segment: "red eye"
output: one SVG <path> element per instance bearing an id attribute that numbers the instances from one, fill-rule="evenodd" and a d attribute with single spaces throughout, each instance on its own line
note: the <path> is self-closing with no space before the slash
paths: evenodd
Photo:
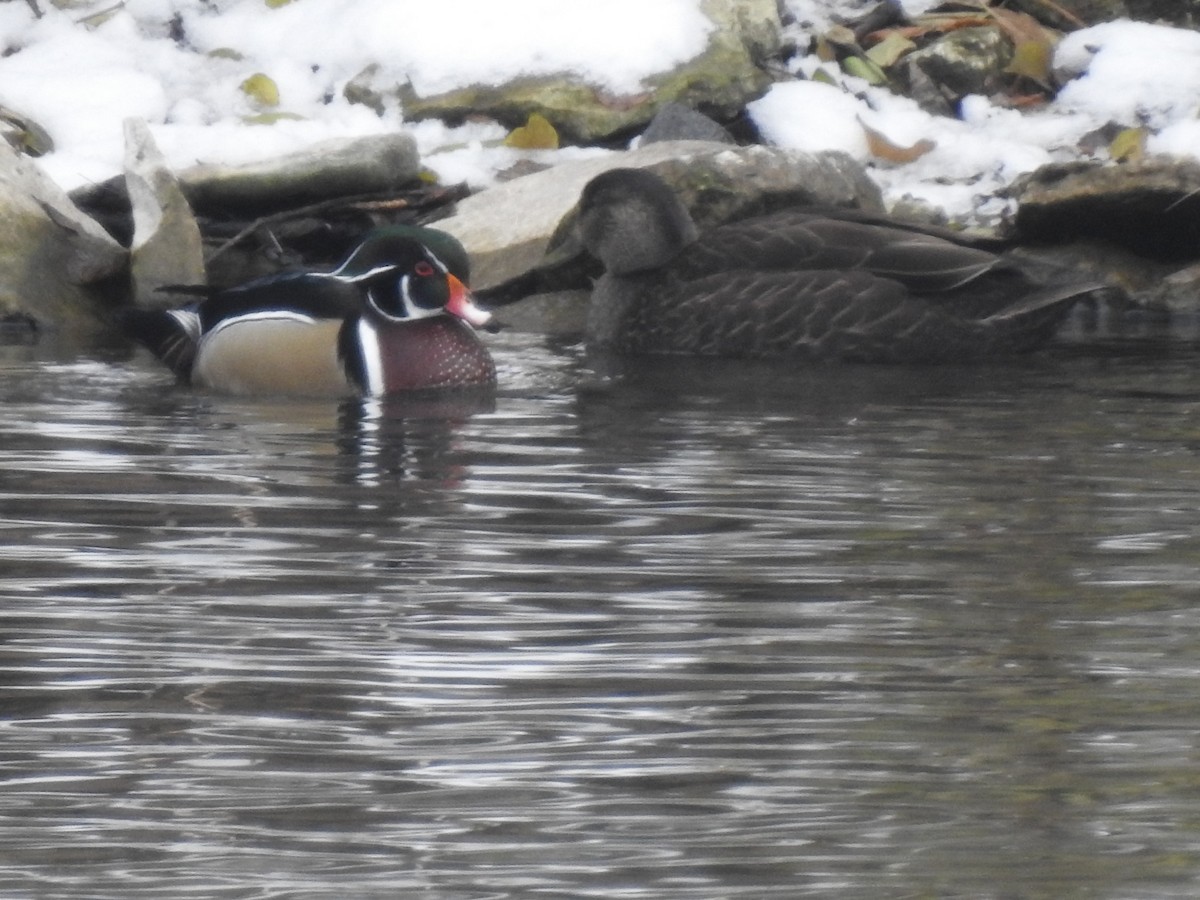
<path id="1" fill-rule="evenodd" d="M 422 277 L 427 277 L 434 274 L 434 269 L 432 265 L 425 261 L 420 261 L 415 264 L 414 270 L 415 274 Z"/>

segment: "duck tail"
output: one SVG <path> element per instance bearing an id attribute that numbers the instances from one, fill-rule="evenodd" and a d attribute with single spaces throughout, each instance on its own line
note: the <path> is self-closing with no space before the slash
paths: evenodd
<path id="1" fill-rule="evenodd" d="M 174 310 L 154 310 L 130 309 L 123 311 L 117 320 L 125 334 L 145 346 L 183 380 L 189 380 L 199 341 L 201 326 L 199 316 L 194 308 L 187 307 Z"/>
<path id="2" fill-rule="evenodd" d="M 1049 286 L 1025 295 L 980 321 L 995 342 L 1018 351 L 1035 349 L 1051 338 L 1066 319 L 1077 302 L 1089 296 L 1112 290 L 1104 283 L 1077 283 L 1068 285 Z"/>
<path id="3" fill-rule="evenodd" d="M 1023 296 L 987 317 L 984 322 L 998 324 L 1019 319 L 1030 314 L 1039 313 L 1049 309 L 1061 309 L 1064 314 L 1078 301 L 1092 294 L 1113 290 L 1107 285 L 1099 282 L 1072 284 L 1046 287 Z"/>

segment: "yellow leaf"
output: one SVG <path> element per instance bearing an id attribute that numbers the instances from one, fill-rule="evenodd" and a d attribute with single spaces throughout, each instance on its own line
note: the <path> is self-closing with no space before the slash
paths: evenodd
<path id="1" fill-rule="evenodd" d="M 542 115 L 538 113 L 531 113 L 525 125 L 517 128 L 510 132 L 504 141 L 505 146 L 520 149 L 557 149 L 559 145 L 559 137 L 553 125 Z"/>
<path id="2" fill-rule="evenodd" d="M 880 66 L 865 57 L 859 56 L 848 56 L 840 62 L 844 71 L 849 75 L 861 78 L 871 85 L 881 85 L 887 83 L 887 77 Z"/>
<path id="3" fill-rule="evenodd" d="M 1109 155 L 1114 161 L 1125 162 L 1137 162 L 1143 158 L 1145 151 L 1145 144 L 1147 136 L 1145 129 L 1137 127 L 1125 128 L 1114 137 L 1109 146 Z"/>
<path id="4" fill-rule="evenodd" d="M 266 7 L 273 9 L 288 5 L 293 0 L 264 0 Z"/>
<path id="5" fill-rule="evenodd" d="M 272 125 L 281 121 L 303 121 L 304 117 L 296 113 L 279 111 L 265 112 L 254 115 L 242 117 L 242 123 L 250 125 Z"/>
<path id="6" fill-rule="evenodd" d="M 243 81 L 240 86 L 241 91 L 260 106 L 267 107 L 273 107 L 278 105 L 280 101 L 280 93 L 277 85 L 270 77 L 262 73 L 255 73 Z"/>
<path id="7" fill-rule="evenodd" d="M 891 31 L 880 41 L 866 51 L 866 55 L 871 62 L 883 68 L 887 68 L 893 65 L 902 57 L 916 48 L 916 44 L 898 31 Z"/>
<path id="8" fill-rule="evenodd" d="M 1010 74 L 1026 78 L 1048 90 L 1052 90 L 1051 79 L 1051 67 L 1054 49 L 1050 42 L 1042 40 L 1025 40 L 1015 44 L 1013 56 L 1005 71 Z"/>

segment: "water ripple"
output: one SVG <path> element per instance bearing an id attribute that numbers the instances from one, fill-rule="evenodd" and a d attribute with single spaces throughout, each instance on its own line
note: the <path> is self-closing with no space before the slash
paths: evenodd
<path id="1" fill-rule="evenodd" d="M 319 404 L 229 400 L 172 388 L 146 360 L 81 360 L 12 350 L 0 378 L 0 781 L 0 876 L 13 896 L 269 898 L 669 898 L 1191 896 L 1200 871 L 1200 844 L 1193 835 L 1194 743 L 1200 712 L 1187 687 L 1200 668 L 1193 548 L 1200 531 L 1194 352 L 1097 360 L 1079 354 L 982 369 L 801 369 L 665 361 L 635 365 L 626 380 L 590 380 L 579 350 L 509 335 L 495 344 L 505 386 L 496 397 L 400 404 Z"/>

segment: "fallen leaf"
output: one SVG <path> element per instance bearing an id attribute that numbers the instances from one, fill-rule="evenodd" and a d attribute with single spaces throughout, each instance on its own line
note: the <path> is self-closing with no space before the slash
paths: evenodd
<path id="1" fill-rule="evenodd" d="M 279 106 L 280 101 L 280 94 L 277 84 L 268 76 L 262 73 L 255 73 L 243 81 L 240 86 L 241 91 L 260 106 L 267 107 Z"/>
<path id="2" fill-rule="evenodd" d="M 850 49 L 857 49 L 858 45 L 854 32 L 846 26 L 834 24 L 823 34 L 823 39 L 835 46 Z"/>
<path id="3" fill-rule="evenodd" d="M 1001 29 L 1014 45 L 1029 40 L 1046 39 L 1047 31 L 1038 21 L 1028 14 L 999 7 L 989 7 L 989 13 L 994 20 L 996 25 Z"/>
<path id="4" fill-rule="evenodd" d="M 860 120 L 860 124 L 866 136 L 869 150 L 872 156 L 890 162 L 902 164 L 911 162 L 928 153 L 937 146 L 933 140 L 923 139 L 908 147 L 899 146 L 882 134 L 868 126 Z"/>
<path id="5" fill-rule="evenodd" d="M 559 136 L 551 122 L 542 115 L 536 112 L 530 114 L 525 125 L 512 130 L 506 137 L 504 141 L 505 146 L 520 149 L 534 150 L 539 149 L 557 149 L 559 145 Z"/>
<path id="6" fill-rule="evenodd" d="M 823 63 L 835 62 L 837 55 L 833 45 L 823 37 L 817 39 L 815 53 L 818 59 Z"/>
<path id="7" fill-rule="evenodd" d="M 270 112 L 265 112 L 253 115 L 242 117 L 242 123 L 249 125 L 272 125 L 281 121 L 303 121 L 304 117 L 295 113 L 283 111 L 274 111 Z"/>
<path id="8" fill-rule="evenodd" d="M 866 51 L 867 58 L 876 65 L 885 69 L 893 65 L 902 57 L 916 48 L 915 43 L 897 31 L 893 31 Z"/>
<path id="9" fill-rule="evenodd" d="M 1015 44 L 1013 56 L 1004 71 L 1009 74 L 1028 79 L 1048 91 L 1053 90 L 1051 69 L 1054 49 L 1047 41 L 1027 40 Z"/>
<path id="10" fill-rule="evenodd" d="M 1147 134 L 1145 129 L 1140 127 L 1125 128 L 1117 134 L 1110 143 L 1108 149 L 1110 158 L 1119 162 L 1138 162 L 1144 157 Z"/>
<path id="11" fill-rule="evenodd" d="M 887 75 L 880 66 L 863 56 L 852 55 L 845 58 L 841 61 L 841 67 L 846 74 L 863 79 L 869 84 L 875 86 L 887 83 Z"/>
<path id="12" fill-rule="evenodd" d="M 1027 0 L 1025 1 L 1041 7 L 1045 14 L 1040 18 L 1052 20 L 1056 19 L 1060 21 L 1050 21 L 1057 27 L 1065 27 L 1069 29 L 1081 29 L 1086 27 L 1086 23 L 1074 13 L 1052 0 Z"/>

